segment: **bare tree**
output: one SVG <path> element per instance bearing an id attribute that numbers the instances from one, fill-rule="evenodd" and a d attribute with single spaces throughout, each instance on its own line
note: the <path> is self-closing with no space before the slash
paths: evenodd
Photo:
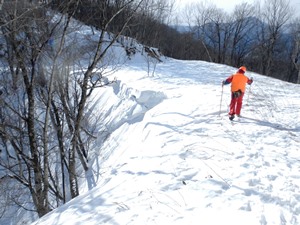
<path id="1" fill-rule="evenodd" d="M 31 194 L 32 200 L 37 211 L 40 217 L 51 210 L 50 204 L 48 198 L 49 185 L 48 174 L 48 152 L 43 150 L 42 123 L 40 123 L 40 111 L 44 109 L 37 99 L 36 92 L 41 84 L 42 77 L 39 65 L 41 59 L 41 55 L 47 43 L 51 31 L 38 28 L 45 28 L 46 21 L 40 18 L 46 18 L 46 11 L 39 7 L 35 7 L 26 1 L 16 2 L 8 2 L 3 5 L 3 13 L 0 20 L 3 37 L 5 41 L 6 66 L 10 69 L 10 76 L 6 77 L 2 75 L 2 79 L 6 79 L 5 95 L 2 96 L 2 104 L 3 108 L 1 117 L 2 119 L 0 132 L 2 139 L 1 145 L 6 149 L 6 156 L 2 157 L 0 162 L 1 166 L 9 171 L 7 175 L 27 187 Z M 8 156 L 11 160 L 4 160 Z M 14 152 L 10 151 L 12 148 Z"/>
<path id="2" fill-rule="evenodd" d="M 291 69 L 291 74 L 288 80 L 288 81 L 298 83 L 296 84 L 300 84 L 300 18 L 297 18 L 291 25 L 291 29 L 290 33 L 292 37 L 292 42 L 291 61 L 292 62 Z M 294 75 L 295 73 L 295 77 Z"/>
<path id="3" fill-rule="evenodd" d="M 78 189 L 78 185 L 76 179 L 76 152 L 78 153 L 83 147 L 80 140 L 82 129 L 82 121 L 83 123 L 85 109 L 88 97 L 90 96 L 93 90 L 97 87 L 98 83 L 91 82 L 91 80 L 97 67 L 99 63 L 106 55 L 108 51 L 118 38 L 127 26 L 130 20 L 139 7 L 143 0 L 140 0 L 136 5 L 134 0 L 129 0 L 127 1 L 123 1 L 116 13 L 106 20 L 107 21 L 104 25 L 98 40 L 94 54 L 92 57 L 92 59 L 84 72 L 82 77 L 80 80 L 80 93 L 78 97 L 78 105 L 75 112 L 73 132 L 71 139 L 71 144 L 69 152 L 70 186 L 71 196 L 74 197 L 79 194 Z M 124 10 L 131 5 L 134 5 L 131 17 L 128 17 L 123 23 L 118 32 L 114 34 L 114 35 L 107 45 L 105 42 L 105 36 L 109 26 L 114 19 Z"/>
<path id="4" fill-rule="evenodd" d="M 1 106 L 0 115 L 0 144 L 3 151 L 0 155 L 0 176 L 12 179 L 27 188 L 30 193 L 34 207 L 28 209 L 37 211 L 38 216 L 42 216 L 52 210 L 55 205 L 59 205 L 79 194 L 78 178 L 82 170 L 86 172 L 90 171 L 88 164 L 88 142 L 94 138 L 85 119 L 88 108 L 88 100 L 94 89 L 103 86 L 102 78 L 107 55 L 110 49 L 127 26 L 130 20 L 140 6 L 143 0 L 127 0 L 119 1 L 112 14 L 106 15 L 97 41 L 89 41 L 82 53 L 82 49 L 74 49 L 74 46 L 81 46 L 76 37 L 72 38 L 70 36 L 78 27 L 71 26 L 74 14 L 78 9 L 80 0 L 71 0 L 57 6 L 62 14 L 54 14 L 43 5 L 22 1 L 5 2 L 0 14 L 1 36 L 3 43 L 3 57 L 1 61 L 5 69 L 0 78 L 3 84 L 0 99 Z M 132 14 L 123 21 L 116 33 L 107 38 L 109 28 L 120 14 L 129 8 Z M 89 55 L 87 68 L 81 65 L 81 53 Z"/>
<path id="5" fill-rule="evenodd" d="M 158 48 L 161 46 L 163 41 L 167 42 L 164 36 L 166 34 L 166 30 L 164 25 L 169 23 L 170 19 L 170 15 L 171 15 L 175 0 L 144 0 L 137 14 L 128 28 L 133 36 L 139 41 L 146 45 Z"/>
<path id="6" fill-rule="evenodd" d="M 253 23 L 254 7 L 247 3 L 242 3 L 237 5 L 234 10 L 232 16 L 232 35 L 230 49 L 231 49 L 230 58 L 230 65 L 237 67 L 244 63 L 244 58 L 251 50 L 252 43 L 253 41 L 251 36 L 254 31 L 255 23 Z"/>
<path id="7" fill-rule="evenodd" d="M 198 3 L 193 3 L 189 5 L 184 9 L 185 19 L 185 20 L 188 24 L 191 34 L 195 34 L 195 38 L 201 41 L 201 43 L 205 49 L 205 51 L 208 57 L 210 62 L 213 62 L 212 52 L 209 51 L 209 48 L 206 43 L 208 39 L 206 31 L 206 27 L 210 25 L 211 23 L 211 19 L 216 9 L 216 6 L 212 4 L 209 4 L 202 2 Z"/>
<path id="8" fill-rule="evenodd" d="M 270 75 L 273 64 L 274 55 L 276 46 L 280 37 L 283 32 L 284 25 L 288 22 L 292 15 L 292 11 L 289 4 L 289 1 L 285 0 L 265 0 L 263 6 L 258 5 L 257 16 L 260 20 L 260 24 L 258 24 L 258 28 L 257 38 L 259 41 L 257 50 L 261 56 L 260 63 L 261 61 L 261 68 L 260 72 L 266 75 Z"/>

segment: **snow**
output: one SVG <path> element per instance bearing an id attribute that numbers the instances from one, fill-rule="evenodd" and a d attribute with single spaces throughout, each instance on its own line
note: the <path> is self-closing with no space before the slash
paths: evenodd
<path id="1" fill-rule="evenodd" d="M 300 106 L 300 85 L 290 84 L 249 72 L 246 75 L 254 77 L 254 83 L 244 96 L 243 117 L 238 121 L 231 124 L 226 115 L 230 99 L 229 86 L 224 86 L 221 110 L 221 115 L 219 110 L 222 91 L 221 81 L 237 69 L 222 65 L 198 61 L 183 61 L 167 58 L 157 65 L 154 76 L 148 76 L 145 61 L 132 59 L 113 75 L 119 80 L 113 87 L 100 89 L 96 96 L 106 96 L 98 103 L 100 112 L 104 108 L 101 101 L 105 102 L 109 112 L 106 119 L 111 125 L 110 129 L 112 133 L 100 149 L 99 158 L 94 161 L 95 168 L 100 165 L 99 173 L 101 177 L 97 180 L 97 186 L 37 221 L 33 225 L 118 224 L 216 224 L 246 225 L 287 224 L 300 224 L 300 218 L 300 177 L 299 173 L 300 167 L 299 119 L 298 110 Z"/>
<path id="2" fill-rule="evenodd" d="M 149 75 L 147 60 L 138 54 L 119 68 L 112 76 L 117 78 L 117 82 L 109 87 L 98 89 L 93 98 L 99 113 L 94 119 L 102 119 L 108 133 L 107 138 L 103 143 L 99 141 L 91 161 L 97 186 L 89 191 L 87 185 L 83 185 L 81 195 L 36 221 L 32 225 L 97 225 L 101 224 L 118 225 L 152 225 L 156 224 L 189 225 L 293 225 L 300 224 L 300 138 L 300 122 L 299 118 L 300 96 L 300 86 L 273 79 L 248 71 L 246 75 L 254 78 L 253 86 L 247 86 L 242 113 L 242 118 L 232 123 L 228 120 L 227 113 L 230 100 L 230 86 L 224 86 L 222 93 L 221 81 L 236 71 L 237 69 L 224 65 L 199 61 L 185 61 L 168 58 L 162 58 L 163 62 L 157 64 L 153 76 Z"/>

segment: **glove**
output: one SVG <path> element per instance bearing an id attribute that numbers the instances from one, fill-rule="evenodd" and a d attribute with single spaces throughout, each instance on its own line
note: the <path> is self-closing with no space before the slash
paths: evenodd
<path id="1" fill-rule="evenodd" d="M 249 84 L 250 86 L 253 82 L 253 78 L 252 76 L 249 80 Z"/>

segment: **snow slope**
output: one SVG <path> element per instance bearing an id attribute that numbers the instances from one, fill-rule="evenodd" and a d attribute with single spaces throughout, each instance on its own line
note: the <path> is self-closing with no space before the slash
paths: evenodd
<path id="1" fill-rule="evenodd" d="M 154 76 L 149 76 L 148 65 L 143 57 L 136 56 L 115 73 L 117 81 L 113 86 L 99 89 L 94 98 L 99 108 L 99 118 L 103 119 L 109 135 L 106 141 L 100 144 L 94 153 L 91 163 L 94 169 L 97 186 L 33 223 L 33 225 L 97 225 L 101 224 L 118 225 L 164 225 L 168 224 L 179 225 L 293 225 L 300 224 L 300 121 L 299 117 L 300 99 L 300 86 L 265 77 L 251 72 L 245 74 L 254 78 L 254 84 L 246 91 L 242 113 L 243 117 L 238 121 L 231 123 L 226 116 L 230 99 L 230 87 L 225 85 L 222 93 L 221 81 L 236 71 L 236 68 L 200 61 L 183 61 L 166 58 L 156 66 Z"/>

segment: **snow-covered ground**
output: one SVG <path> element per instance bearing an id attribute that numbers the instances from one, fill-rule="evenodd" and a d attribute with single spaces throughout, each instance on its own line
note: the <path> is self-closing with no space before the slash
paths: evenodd
<path id="1" fill-rule="evenodd" d="M 300 86 L 265 77 L 251 72 L 245 72 L 248 76 L 254 78 L 254 84 L 246 91 L 241 119 L 232 123 L 228 120 L 227 113 L 230 100 L 230 86 L 225 86 L 222 93 L 221 81 L 236 71 L 236 68 L 218 64 L 198 61 L 183 61 L 166 58 L 156 66 L 154 77 L 148 74 L 146 61 L 137 55 L 113 75 L 117 78 L 117 82 L 111 86 L 98 90 L 94 97 L 98 102 L 99 112 L 105 119 L 110 136 L 94 155 L 91 162 L 95 172 L 97 186 L 40 219 L 32 225 L 97 225 L 101 224 L 122 225 L 240 225 L 296 225 L 300 223 Z"/>

